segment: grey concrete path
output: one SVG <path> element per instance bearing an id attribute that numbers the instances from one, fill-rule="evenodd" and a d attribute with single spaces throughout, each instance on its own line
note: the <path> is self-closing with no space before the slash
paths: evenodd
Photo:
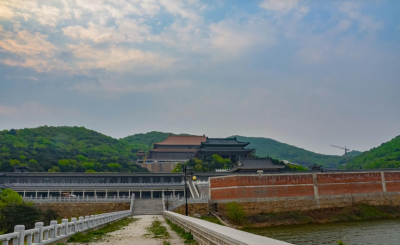
<path id="1" fill-rule="evenodd" d="M 130 224 L 129 226 L 125 227 L 125 229 L 106 234 L 111 237 L 104 237 L 104 241 L 100 242 L 92 243 L 90 244 L 103 245 L 128 245 L 163 245 L 163 240 L 149 237 L 144 235 L 149 233 L 145 228 L 149 227 L 154 219 L 157 218 L 162 222 L 162 225 L 166 227 L 169 233 L 171 238 L 167 240 L 172 245 L 184 245 L 184 240 L 177 235 L 174 231 L 172 231 L 162 215 L 142 215 L 133 217 L 139 218 L 139 220 Z"/>

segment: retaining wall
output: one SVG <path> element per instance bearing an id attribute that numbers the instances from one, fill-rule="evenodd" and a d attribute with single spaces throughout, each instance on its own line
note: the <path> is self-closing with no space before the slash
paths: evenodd
<path id="1" fill-rule="evenodd" d="M 130 206 L 130 203 L 35 203 L 41 210 L 45 210 L 49 208 L 53 209 L 60 217 L 76 217 L 97 214 L 108 213 L 129 210 Z"/>
<path id="2" fill-rule="evenodd" d="M 262 175 L 240 175 L 210 178 L 210 197 L 212 203 L 218 203 L 217 211 L 222 213 L 226 212 L 224 203 L 236 201 L 242 203 L 247 214 L 255 214 L 265 212 L 274 212 L 298 210 L 305 210 L 321 208 L 342 207 L 351 205 L 355 203 L 364 203 L 374 205 L 400 205 L 400 171 L 391 172 L 378 171 L 374 172 L 324 173 L 305 173 Z"/>

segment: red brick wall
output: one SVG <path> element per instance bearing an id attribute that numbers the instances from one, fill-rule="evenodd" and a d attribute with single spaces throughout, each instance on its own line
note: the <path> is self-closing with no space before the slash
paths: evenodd
<path id="1" fill-rule="evenodd" d="M 244 199 L 284 197 L 310 197 L 314 196 L 314 183 L 313 174 L 284 174 L 280 175 L 259 175 L 231 176 L 210 178 L 210 191 L 211 199 L 216 201 L 221 200 Z M 319 196 L 351 194 L 380 193 L 384 191 L 381 172 L 377 171 L 376 172 L 330 173 L 316 173 L 315 186 Z M 384 172 L 387 192 L 400 192 L 400 172 Z"/>

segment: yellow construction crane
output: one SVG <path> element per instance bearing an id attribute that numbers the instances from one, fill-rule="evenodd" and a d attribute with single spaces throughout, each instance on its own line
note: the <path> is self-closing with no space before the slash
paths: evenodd
<path id="1" fill-rule="evenodd" d="M 339 149 L 344 149 L 345 151 L 346 160 L 346 164 L 348 164 L 348 156 L 347 153 L 351 150 L 349 149 L 345 146 L 344 148 L 342 147 L 337 146 L 333 145 L 331 145 L 332 147 L 341 148 Z"/>
<path id="2" fill-rule="evenodd" d="M 152 140 L 145 155 L 145 157 L 143 161 L 143 163 L 146 163 L 146 160 L 148 156 L 150 149 L 153 143 L 153 140 Z"/>

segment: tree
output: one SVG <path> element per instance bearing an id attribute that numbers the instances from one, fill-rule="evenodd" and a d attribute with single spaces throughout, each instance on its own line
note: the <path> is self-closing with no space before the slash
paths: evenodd
<path id="1" fill-rule="evenodd" d="M 109 163 L 108 165 L 107 163 L 108 168 L 112 171 L 117 171 L 121 169 L 122 167 L 120 164 L 116 163 Z"/>
<path id="2" fill-rule="evenodd" d="M 13 203 L 18 204 L 22 204 L 23 202 L 23 200 L 21 196 L 16 192 L 10 189 L 3 189 L 0 195 L 0 209 L 8 204 Z"/>
<path id="3" fill-rule="evenodd" d="M 245 213 L 242 206 L 241 206 L 236 202 L 231 202 L 227 204 L 226 203 L 227 214 L 228 218 L 233 222 L 236 224 L 240 224 L 243 223 L 245 215 Z"/>

